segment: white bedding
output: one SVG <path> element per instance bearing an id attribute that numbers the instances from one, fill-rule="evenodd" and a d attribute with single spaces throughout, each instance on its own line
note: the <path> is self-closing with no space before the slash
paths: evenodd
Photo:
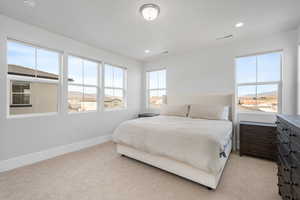
<path id="1" fill-rule="evenodd" d="M 222 168 L 222 164 L 220 154 L 224 149 L 224 147 L 231 138 L 232 128 L 232 122 L 223 120 L 214 120 L 194 119 L 182 117 L 168 116 L 159 116 L 157 117 L 141 118 L 124 122 L 114 131 L 113 140 L 117 143 L 129 146 L 141 151 L 170 158 L 175 160 L 180 161 L 212 174 L 217 174 Z"/>

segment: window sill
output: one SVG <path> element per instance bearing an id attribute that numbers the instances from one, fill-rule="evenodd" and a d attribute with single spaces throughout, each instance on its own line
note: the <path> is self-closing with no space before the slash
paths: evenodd
<path id="1" fill-rule="evenodd" d="M 126 111 L 127 109 L 127 107 L 123 107 L 125 108 L 116 108 L 108 109 L 104 109 L 104 112 L 108 112 L 121 111 Z"/>
<path id="2" fill-rule="evenodd" d="M 69 115 L 73 115 L 84 114 L 93 113 L 97 113 L 98 111 L 99 110 L 95 110 L 93 111 L 87 111 L 73 112 L 68 112 Z"/>
<path id="3" fill-rule="evenodd" d="M 248 115 L 276 115 L 280 113 L 270 112 L 257 112 L 253 111 L 255 112 L 237 112 L 238 116 L 240 114 L 245 115 L 243 114 Z"/>
<path id="4" fill-rule="evenodd" d="M 8 114 L 7 119 L 19 119 L 26 118 L 41 117 L 54 116 L 58 115 L 58 112 L 51 112 L 49 113 L 44 113 L 28 114 L 13 115 L 9 115 Z"/>
<path id="5" fill-rule="evenodd" d="M 265 123 L 275 123 L 276 119 L 276 115 L 279 113 L 269 113 L 251 112 L 240 112 L 238 113 L 237 113 L 239 122 L 240 121 L 254 122 Z"/>
<path id="6" fill-rule="evenodd" d="M 32 105 L 10 105 L 10 108 L 25 108 L 32 107 Z"/>

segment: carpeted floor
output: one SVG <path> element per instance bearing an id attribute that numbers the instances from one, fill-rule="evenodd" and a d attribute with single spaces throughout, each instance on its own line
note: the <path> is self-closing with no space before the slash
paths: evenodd
<path id="1" fill-rule="evenodd" d="M 7 200 L 103 200 L 214 200 L 281 200 L 277 192 L 276 167 L 275 163 L 263 160 L 247 157 L 242 157 L 232 154 L 225 170 L 219 186 L 216 191 L 210 191 L 200 185 L 155 168 L 125 157 L 121 157 L 116 153 L 114 144 L 110 142 L 81 151 L 64 155 L 59 157 L 21 168 L 8 172 L 0 173 L 0 200 Z"/>

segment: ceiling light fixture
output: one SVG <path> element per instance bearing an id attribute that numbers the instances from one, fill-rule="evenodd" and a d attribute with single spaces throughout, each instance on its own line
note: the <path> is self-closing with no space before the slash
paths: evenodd
<path id="1" fill-rule="evenodd" d="M 149 51 L 148 49 L 144 51 L 146 54 L 150 53 L 150 49 Z"/>
<path id="2" fill-rule="evenodd" d="M 36 2 L 33 0 L 24 0 L 24 2 L 23 0 L 24 4 L 28 6 L 28 7 L 32 7 L 32 8 L 36 6 Z"/>
<path id="3" fill-rule="evenodd" d="M 140 7 L 140 12 L 144 18 L 144 19 L 148 21 L 152 21 L 156 19 L 159 15 L 160 11 L 160 7 L 158 5 L 154 4 L 145 4 Z"/>
<path id="4" fill-rule="evenodd" d="M 235 27 L 238 28 L 245 26 L 244 25 L 244 23 L 243 22 L 240 22 L 236 23 Z"/>

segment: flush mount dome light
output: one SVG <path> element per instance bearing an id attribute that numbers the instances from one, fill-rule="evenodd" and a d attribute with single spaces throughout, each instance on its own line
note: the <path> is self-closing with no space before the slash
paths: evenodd
<path id="1" fill-rule="evenodd" d="M 160 9 L 158 5 L 152 4 L 145 4 L 140 7 L 140 12 L 144 18 L 144 19 L 148 21 L 152 21 L 156 19 L 158 16 L 160 12 Z"/>
<path id="2" fill-rule="evenodd" d="M 33 0 L 25 0 L 23 1 L 25 5 L 32 8 L 36 6 L 36 2 Z"/>

